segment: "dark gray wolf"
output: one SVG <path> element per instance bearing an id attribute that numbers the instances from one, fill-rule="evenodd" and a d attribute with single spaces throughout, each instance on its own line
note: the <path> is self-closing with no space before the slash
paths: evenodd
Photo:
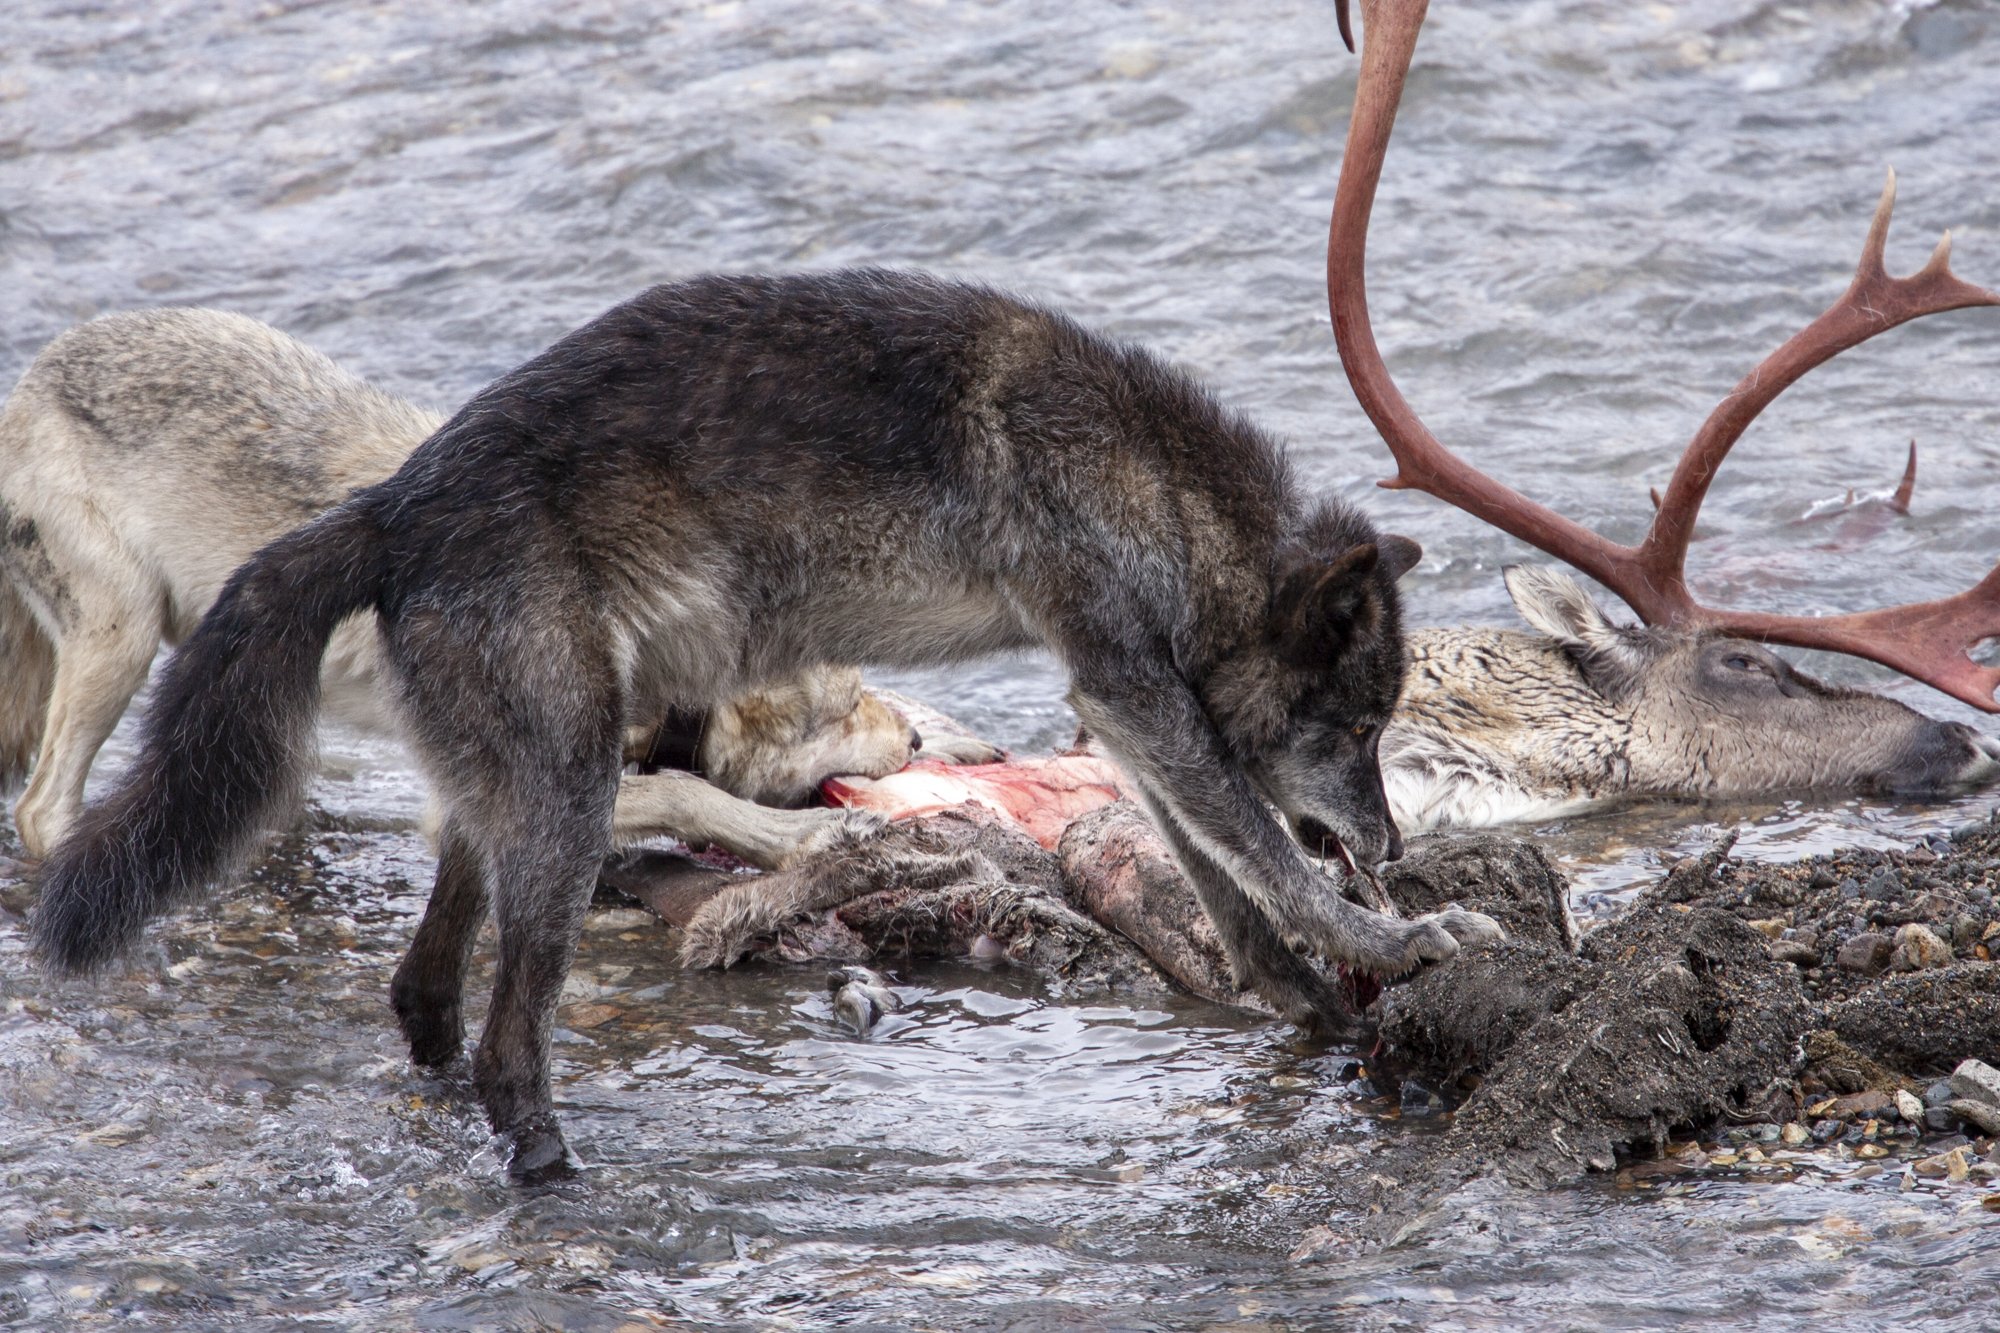
<path id="1" fill-rule="evenodd" d="M 260 547 L 397 469 L 444 418 L 374 388 L 285 333 L 245 316 L 202 309 L 165 309 L 108 315 L 63 333 L 40 354 L 0 410 L 0 773 L 0 791 L 31 770 L 15 823 L 29 856 L 43 856 L 78 814 L 90 763 L 145 678 L 159 646 L 188 636 L 236 568 Z M 701 714 L 677 766 L 706 774 L 707 784 L 671 771 L 630 779 L 620 788 L 616 832 L 622 844 L 665 834 L 721 844 L 754 864 L 773 869 L 857 826 L 838 812 L 762 808 L 803 805 L 827 775 L 894 772 L 911 757 L 912 728 L 864 688 L 852 666 L 826 664 L 736 695 Z M 321 666 L 321 709 L 362 731 L 394 731 L 393 709 L 382 687 L 373 616 L 361 613 L 336 627 Z M 982 761 L 995 757 L 991 748 L 949 739 L 927 756 Z"/>
<path id="2" fill-rule="evenodd" d="M 474 1084 L 523 1181 L 569 1170 L 548 1084 L 550 1024 L 613 823 L 626 728 L 675 706 L 705 707 L 755 684 L 828 662 L 913 666 L 1044 644 L 1065 662 L 1078 714 L 1124 766 L 1202 899 L 1244 980 L 1301 1021 L 1345 1013 L 1336 991 L 1294 949 L 1395 976 L 1499 931 L 1490 919 L 1461 911 L 1402 921 L 1356 906 L 1292 839 L 1365 865 L 1401 854 L 1376 760 L 1405 669 L 1396 582 L 1419 553 L 1343 504 L 1302 497 L 1274 443 L 1154 357 L 991 290 L 902 273 L 859 271 L 806 276 L 705 278 L 652 289 L 581 328 L 474 397 L 387 479 L 265 547 L 235 574 L 166 668 L 147 718 L 143 750 L 111 797 L 87 810 L 45 863 L 33 931 L 48 960 L 63 970 L 99 965 L 135 939 L 145 919 L 230 871 L 263 825 L 297 797 L 327 642 L 348 615 L 372 609 L 407 735 L 443 802 L 440 881 L 397 981 L 396 1006 L 415 1058 L 434 1065 L 460 1050 L 466 959 L 489 900 L 500 930 L 498 976 L 473 1065 Z"/>

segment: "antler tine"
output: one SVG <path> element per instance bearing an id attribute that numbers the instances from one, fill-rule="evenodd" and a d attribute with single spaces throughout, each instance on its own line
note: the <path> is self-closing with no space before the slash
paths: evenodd
<path id="1" fill-rule="evenodd" d="M 1983 710 L 1999 713 L 2000 669 L 1978 666 L 1969 654 L 1981 641 L 2000 637 L 2000 566 L 1968 591 L 1936 601 L 1837 617 L 1783 616 L 1710 609 L 1695 602 L 1685 583 L 1684 563 L 1697 512 L 1722 458 L 1767 405 L 1808 371 L 1876 334 L 1923 315 L 1973 306 L 2000 305 L 2000 295 L 1961 281 L 1950 272 L 1948 232 L 1920 271 L 1901 280 L 1887 275 L 1884 258 L 1896 182 L 1890 172 L 1850 287 L 1828 310 L 1766 358 L 1710 413 L 1679 460 L 1644 540 L 1636 548 L 1618 545 L 1479 472 L 1439 443 L 1405 401 L 1384 366 L 1369 323 L 1365 286 L 1366 231 L 1395 116 L 1428 0 L 1362 0 L 1365 38 L 1361 73 L 1330 225 L 1327 270 L 1329 307 L 1344 369 L 1358 400 L 1391 450 L 1399 469 L 1384 487 L 1421 489 L 1579 569 L 1620 595 L 1647 623 L 1702 625 L 1757 639 L 1860 656 L 1912 676 Z M 1348 0 L 1337 0 L 1345 38 Z"/>
<path id="2" fill-rule="evenodd" d="M 1916 441 L 1913 437 L 1909 444 L 1906 466 L 1903 475 L 1887 506 L 1894 512 L 1908 516 L 1917 478 L 1918 454 Z"/>
<path id="3" fill-rule="evenodd" d="M 1922 269 L 1906 278 L 1891 278 L 1885 267 L 1886 240 L 1896 197 L 1896 175 L 1890 170 L 1871 221 L 1854 277 L 1847 291 L 1824 313 L 1763 360 L 1714 409 L 1691 440 L 1670 479 L 1662 503 L 1636 553 L 1638 601 L 1623 587 L 1611 584 L 1649 623 L 1708 622 L 1713 615 L 1697 604 L 1685 588 L 1684 565 L 1696 515 L 1721 462 L 1752 422 L 1787 388 L 1811 370 L 1873 336 L 1919 317 L 1967 307 L 2000 305 L 2000 295 L 1962 281 L 1949 271 L 1950 239 L 1948 231 Z"/>

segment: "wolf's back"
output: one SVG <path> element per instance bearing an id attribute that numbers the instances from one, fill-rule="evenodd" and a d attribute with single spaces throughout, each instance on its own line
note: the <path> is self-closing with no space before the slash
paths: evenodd
<path id="1" fill-rule="evenodd" d="M 44 865 L 33 923 L 35 940 L 52 967 L 71 972 L 103 964 L 132 944 L 148 919 L 234 870 L 269 821 L 290 813 L 302 796 L 319 698 L 320 663 L 334 629 L 344 617 L 377 601 L 384 577 L 383 545 L 369 494 L 365 491 L 319 519 L 270 543 L 237 570 L 196 630 L 170 659 L 145 720 L 141 751 L 110 796 L 87 810 Z"/>

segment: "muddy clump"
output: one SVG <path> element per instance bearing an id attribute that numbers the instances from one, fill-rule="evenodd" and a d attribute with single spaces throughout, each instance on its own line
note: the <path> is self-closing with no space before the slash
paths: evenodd
<path id="1" fill-rule="evenodd" d="M 1463 954 L 1382 997 L 1382 1045 L 1369 1064 L 1378 1084 L 1416 1075 L 1434 1087 L 1473 1087 L 1442 1134 L 1405 1143 L 1349 1194 L 1373 1240 L 1393 1240 L 1438 1200 L 1483 1175 L 1531 1186 L 1556 1185 L 1666 1150 L 1671 1138 L 1727 1124 L 1761 1124 L 1790 1143 L 1902 1138 L 1961 1144 L 1982 1125 L 1940 1080 L 1956 1066 L 2000 1053 L 2000 966 L 1990 958 L 2000 932 L 1992 889 L 2000 878 L 2000 827 L 1987 824 L 1901 852 L 1854 851 L 1781 866 L 1734 861 L 1728 841 L 1676 865 L 1625 913 L 1583 934 L 1573 953 L 1522 928 L 1504 945 Z M 1482 853 L 1464 860 L 1460 900 L 1496 915 L 1507 910 Z M 1401 905 L 1427 911 L 1443 889 L 1428 885 Z"/>

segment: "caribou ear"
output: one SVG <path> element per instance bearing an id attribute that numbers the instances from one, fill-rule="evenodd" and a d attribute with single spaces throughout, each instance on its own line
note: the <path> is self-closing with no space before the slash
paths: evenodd
<path id="1" fill-rule="evenodd" d="M 1610 697 L 1620 697 L 1645 663 L 1638 633 L 1611 621 L 1585 589 L 1567 574 L 1552 569 L 1528 566 L 1509 566 L 1503 571 L 1508 591 L 1519 613 L 1531 627 L 1557 641 L 1567 650 L 1594 686 Z"/>
<path id="2" fill-rule="evenodd" d="M 1344 652 L 1354 638 L 1374 631 L 1382 612 L 1377 570 L 1383 555 L 1376 543 L 1360 543 L 1330 560 L 1305 559 L 1289 567 L 1280 578 L 1273 598 L 1272 631 L 1279 646 L 1292 661 L 1307 665 L 1324 665 Z"/>
<path id="3" fill-rule="evenodd" d="M 1415 540 L 1400 535 L 1384 534 L 1377 542 L 1381 566 L 1390 581 L 1399 580 L 1419 563 L 1422 557 L 1422 548 Z"/>

